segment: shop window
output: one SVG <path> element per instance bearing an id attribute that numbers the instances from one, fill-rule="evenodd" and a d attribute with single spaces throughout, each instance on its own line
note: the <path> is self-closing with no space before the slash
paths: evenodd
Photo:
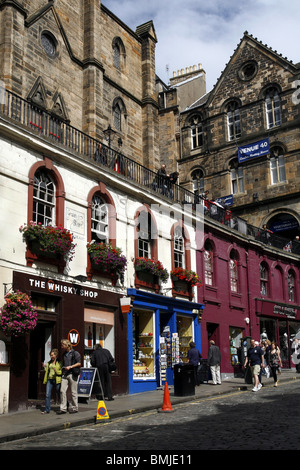
<path id="1" fill-rule="evenodd" d="M 152 311 L 133 310 L 132 324 L 133 338 L 132 337 L 133 350 L 133 379 L 151 379 L 155 378 L 155 348 L 154 325 L 154 315 Z"/>
<path id="2" fill-rule="evenodd" d="M 280 100 L 279 96 L 278 91 L 275 87 L 271 87 L 266 90 L 265 97 L 265 106 L 267 126 L 268 129 L 281 125 L 281 111 Z"/>
<path id="3" fill-rule="evenodd" d="M 268 294 L 268 271 L 266 265 L 263 263 L 261 263 L 260 266 L 260 294 L 264 296 L 267 296 Z"/>
<path id="4" fill-rule="evenodd" d="M 189 344 L 193 339 L 194 334 L 193 327 L 193 318 L 184 316 L 176 316 L 177 327 L 177 331 L 179 339 L 179 351 L 177 352 L 177 360 L 174 362 L 188 362 L 187 355 L 190 348 Z M 171 353 L 176 357 L 176 351 Z M 179 359 L 178 357 L 179 352 Z"/>
<path id="5" fill-rule="evenodd" d="M 99 344 L 104 348 L 109 350 L 114 358 L 115 356 L 114 327 L 114 312 L 108 309 L 96 309 L 87 306 L 84 310 L 84 367 L 91 367 L 90 361 L 91 355 L 96 345 Z"/>
<path id="6" fill-rule="evenodd" d="M 241 363 L 241 341 L 243 337 L 243 330 L 239 328 L 233 327 L 229 327 L 230 352 L 231 358 L 231 363 L 232 365 L 236 365 Z"/>
<path id="7" fill-rule="evenodd" d="M 43 296 L 39 296 L 34 294 L 32 294 L 32 305 L 33 305 L 35 309 L 50 312 L 55 312 L 57 307 L 58 301 L 52 297 Z"/>

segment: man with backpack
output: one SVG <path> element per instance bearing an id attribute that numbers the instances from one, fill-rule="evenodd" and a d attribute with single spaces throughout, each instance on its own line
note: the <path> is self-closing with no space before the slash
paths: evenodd
<path id="1" fill-rule="evenodd" d="M 61 341 L 61 348 L 63 353 L 62 360 L 63 372 L 61 384 L 61 398 L 60 409 L 57 414 L 63 414 L 67 412 L 67 394 L 69 389 L 71 393 L 71 398 L 72 410 L 69 410 L 70 413 L 78 413 L 78 402 L 77 383 L 80 371 L 81 363 L 81 357 L 79 353 L 73 349 L 72 345 L 69 340 L 65 339 Z"/>

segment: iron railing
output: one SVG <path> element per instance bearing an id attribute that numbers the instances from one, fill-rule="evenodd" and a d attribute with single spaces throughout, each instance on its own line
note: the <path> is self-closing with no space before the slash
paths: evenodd
<path id="1" fill-rule="evenodd" d="M 296 241 L 290 241 L 271 232 L 248 224 L 245 220 L 232 214 L 229 208 L 225 208 L 214 202 L 197 195 L 177 184 L 173 184 L 167 179 L 158 177 L 156 173 L 106 145 L 102 142 L 77 129 L 33 103 L 23 99 L 14 93 L 0 87 L 0 114 L 26 127 L 39 136 L 48 138 L 57 144 L 76 153 L 110 172 L 116 172 L 123 178 L 154 193 L 158 193 L 173 203 L 181 205 L 188 204 L 195 209 L 197 204 L 204 204 L 204 214 L 220 223 L 245 235 L 277 248 L 292 252 L 300 255 L 300 243 Z"/>

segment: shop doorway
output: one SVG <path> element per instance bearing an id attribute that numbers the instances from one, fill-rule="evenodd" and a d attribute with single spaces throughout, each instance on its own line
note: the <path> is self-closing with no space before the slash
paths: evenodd
<path id="1" fill-rule="evenodd" d="M 43 387 L 44 371 L 44 363 L 50 360 L 50 352 L 52 348 L 58 346 L 53 342 L 54 340 L 55 322 L 40 321 L 37 325 L 35 329 L 31 332 L 30 337 L 29 366 L 28 399 L 41 399 L 45 397 L 45 387 Z"/>
<path id="2" fill-rule="evenodd" d="M 220 343 L 219 338 L 219 325 L 217 324 L 211 323 L 207 323 L 207 332 L 208 344 L 209 346 L 209 341 L 212 340 L 216 343 L 215 344 L 219 346 Z"/>

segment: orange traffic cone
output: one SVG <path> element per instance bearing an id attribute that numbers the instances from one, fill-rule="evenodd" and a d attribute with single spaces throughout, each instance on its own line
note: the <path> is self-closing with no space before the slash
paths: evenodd
<path id="1" fill-rule="evenodd" d="M 171 405 L 169 393 L 168 386 L 167 382 L 165 382 L 164 395 L 163 405 L 161 410 L 158 411 L 161 412 L 170 412 L 174 411 Z"/>

